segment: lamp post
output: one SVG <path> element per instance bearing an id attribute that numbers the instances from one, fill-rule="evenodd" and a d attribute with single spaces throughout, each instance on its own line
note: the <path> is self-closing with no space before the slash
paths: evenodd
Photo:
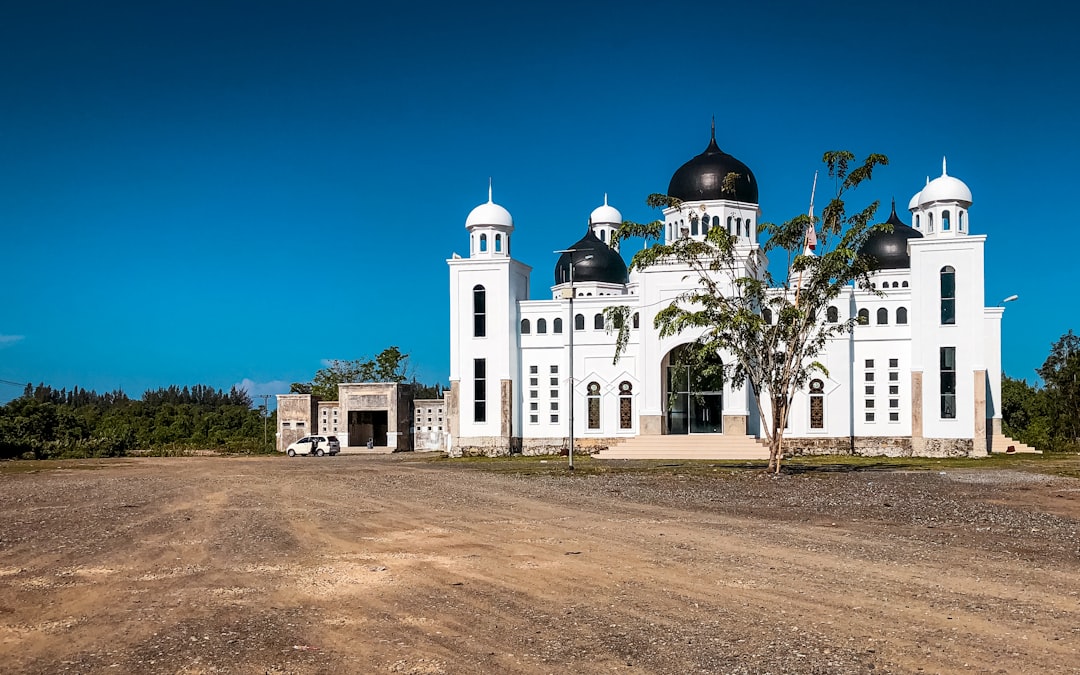
<path id="1" fill-rule="evenodd" d="M 554 253 L 569 254 L 570 258 L 569 271 L 569 289 L 564 289 L 562 296 L 569 299 L 569 317 L 568 328 L 569 332 L 568 379 L 569 428 L 568 469 L 573 471 L 574 443 L 574 335 L 575 328 L 573 307 L 574 291 L 573 281 L 575 264 L 592 259 L 593 255 L 588 255 L 575 262 L 574 255 L 579 249 L 556 250 Z"/>

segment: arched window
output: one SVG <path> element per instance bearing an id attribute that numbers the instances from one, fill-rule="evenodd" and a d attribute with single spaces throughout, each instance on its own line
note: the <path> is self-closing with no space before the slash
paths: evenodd
<path id="1" fill-rule="evenodd" d="M 827 321 L 830 323 L 838 323 L 838 310 L 836 306 L 831 306 L 827 308 Z"/>
<path id="2" fill-rule="evenodd" d="M 639 328 L 639 321 L 640 317 L 638 312 L 635 312 L 632 316 L 632 328 L 637 329 Z"/>
<path id="3" fill-rule="evenodd" d="M 857 317 L 857 321 L 859 325 L 869 325 L 869 314 L 868 309 L 864 308 L 858 311 Z"/>
<path id="4" fill-rule="evenodd" d="M 741 237 L 742 233 L 742 218 L 736 218 L 736 228 L 737 232 Z"/>
<path id="5" fill-rule="evenodd" d="M 488 243 L 487 236 L 486 234 L 480 234 L 480 252 L 486 252 Z"/>
<path id="6" fill-rule="evenodd" d="M 951 325 L 955 324 L 955 269 L 950 266 L 946 266 L 941 269 L 940 275 L 941 321 L 942 325 Z"/>
<path id="7" fill-rule="evenodd" d="M 604 328 L 604 319 L 602 313 L 598 313 L 594 315 L 594 329 L 600 330 Z"/>
<path id="8" fill-rule="evenodd" d="M 928 233 L 934 233 L 934 227 L 933 212 L 928 213 Z"/>
<path id="9" fill-rule="evenodd" d="M 907 324 L 908 320 L 908 310 L 904 307 L 898 307 L 896 314 L 896 323 L 899 325 L 903 325 Z"/>
<path id="10" fill-rule="evenodd" d="M 709 216 L 703 213 L 701 221 L 701 232 L 703 235 L 707 235 L 709 230 Z"/>
<path id="11" fill-rule="evenodd" d="M 556 318 L 553 322 L 553 333 L 557 334 L 561 334 L 563 331 L 563 322 L 561 318 Z"/>
<path id="12" fill-rule="evenodd" d="M 476 285 L 473 290 L 474 337 L 486 337 L 486 292 L 484 286 Z"/>
<path id="13" fill-rule="evenodd" d="M 632 412 L 632 385 L 629 381 L 624 381 L 619 384 L 619 429 L 633 429 Z"/>
<path id="14" fill-rule="evenodd" d="M 773 318 L 771 309 L 767 308 L 763 308 L 762 313 L 762 317 L 766 324 L 772 325 L 773 321 Z"/>
<path id="15" fill-rule="evenodd" d="M 587 384 L 587 419 L 588 429 L 593 430 L 598 430 L 601 428 L 600 423 L 600 385 L 594 381 Z"/>
<path id="16" fill-rule="evenodd" d="M 727 220 L 727 229 L 729 234 L 735 234 L 732 229 L 733 225 L 733 217 L 728 215 Z"/>
<path id="17" fill-rule="evenodd" d="M 888 325 L 888 310 L 885 308 L 879 308 L 876 313 L 877 325 Z"/>
<path id="18" fill-rule="evenodd" d="M 494 248 L 495 252 L 502 252 L 502 239 L 501 234 L 496 234 L 494 241 Z"/>
<path id="19" fill-rule="evenodd" d="M 752 222 L 750 218 L 746 218 L 745 224 L 746 236 L 749 237 L 751 236 L 751 228 Z"/>
<path id="20" fill-rule="evenodd" d="M 546 319 L 542 318 L 537 320 L 537 334 L 547 334 L 547 324 Z"/>
<path id="21" fill-rule="evenodd" d="M 919 229 L 921 228 L 920 215 L 916 213 L 915 218 L 915 229 Z"/>
<path id="22" fill-rule="evenodd" d="M 720 220 L 719 216 L 713 216 L 712 219 L 712 228 L 716 228 L 720 227 Z"/>
<path id="23" fill-rule="evenodd" d="M 585 324 L 585 320 L 583 314 L 576 314 L 574 320 L 574 330 L 584 330 Z"/>
<path id="24" fill-rule="evenodd" d="M 526 318 L 521 320 L 520 329 L 521 334 L 529 334 L 531 331 L 530 321 Z"/>
<path id="25" fill-rule="evenodd" d="M 668 226 L 667 238 L 669 241 L 673 239 L 673 225 L 669 223 Z"/>
<path id="26" fill-rule="evenodd" d="M 691 216 L 691 234 L 695 236 L 699 235 L 699 219 L 695 216 Z"/>
<path id="27" fill-rule="evenodd" d="M 822 380 L 815 379 L 810 382 L 810 395 L 809 399 L 810 407 L 809 411 L 810 425 L 810 429 L 824 429 L 824 385 Z"/>
<path id="28" fill-rule="evenodd" d="M 908 288 L 909 286 L 909 282 L 907 281 L 903 281 L 901 285 L 903 289 L 904 288 Z"/>
<path id="29" fill-rule="evenodd" d="M 899 283 L 895 281 L 893 282 L 892 283 L 892 288 L 897 288 L 899 287 Z"/>
<path id="30" fill-rule="evenodd" d="M 962 209 L 958 213 L 958 229 L 961 233 L 965 231 L 965 213 Z"/>
<path id="31" fill-rule="evenodd" d="M 951 223 L 950 212 L 949 210 L 944 210 L 942 214 L 942 231 L 949 231 Z"/>

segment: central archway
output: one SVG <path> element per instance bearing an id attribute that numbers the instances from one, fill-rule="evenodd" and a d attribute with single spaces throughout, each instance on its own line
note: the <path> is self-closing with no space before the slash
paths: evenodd
<path id="1" fill-rule="evenodd" d="M 680 345 L 669 352 L 663 360 L 665 391 L 666 433 L 673 435 L 712 433 L 723 433 L 723 385 L 722 362 L 718 354 L 688 365 L 680 362 L 687 345 Z"/>

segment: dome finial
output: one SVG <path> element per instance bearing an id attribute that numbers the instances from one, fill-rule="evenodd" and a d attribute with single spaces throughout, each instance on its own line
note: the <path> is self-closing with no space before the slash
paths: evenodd
<path id="1" fill-rule="evenodd" d="M 493 203 L 492 181 L 492 177 L 489 177 L 489 195 L 488 203 Z"/>
<path id="2" fill-rule="evenodd" d="M 946 158 L 947 157 L 943 156 L 942 165 L 942 176 L 946 176 L 947 175 L 947 171 Z"/>
<path id="3" fill-rule="evenodd" d="M 711 121 L 711 140 L 714 144 L 715 142 L 715 115 L 713 115 Z"/>
<path id="4" fill-rule="evenodd" d="M 891 214 L 890 219 L 894 217 L 897 217 L 895 205 L 895 197 L 892 198 L 891 210 Z"/>
<path id="5" fill-rule="evenodd" d="M 604 199 L 604 206 L 608 206 L 608 193 L 605 192 Z"/>

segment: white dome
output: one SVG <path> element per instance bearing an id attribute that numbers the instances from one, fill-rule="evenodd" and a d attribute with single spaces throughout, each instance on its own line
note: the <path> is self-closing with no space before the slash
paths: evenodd
<path id="1" fill-rule="evenodd" d="M 918 196 L 919 204 L 924 205 L 934 202 L 949 201 L 963 202 L 970 206 L 972 199 L 971 191 L 964 182 L 947 174 L 945 162 L 943 158 L 943 170 L 941 176 L 929 182 Z"/>
<path id="2" fill-rule="evenodd" d="M 917 208 L 921 202 L 920 201 L 921 192 L 914 195 L 909 202 L 908 206 L 908 210 L 913 210 Z"/>
<path id="3" fill-rule="evenodd" d="M 489 183 L 489 197 L 488 202 L 475 207 L 468 216 L 466 222 L 466 228 L 471 228 L 477 226 L 495 226 L 513 229 L 513 220 L 511 215 L 508 210 L 492 201 L 492 191 Z"/>
<path id="4" fill-rule="evenodd" d="M 607 195 L 605 193 L 604 204 L 593 210 L 590 216 L 590 222 L 594 224 L 610 224 L 621 225 L 623 221 L 621 213 L 616 209 L 608 205 Z"/>

